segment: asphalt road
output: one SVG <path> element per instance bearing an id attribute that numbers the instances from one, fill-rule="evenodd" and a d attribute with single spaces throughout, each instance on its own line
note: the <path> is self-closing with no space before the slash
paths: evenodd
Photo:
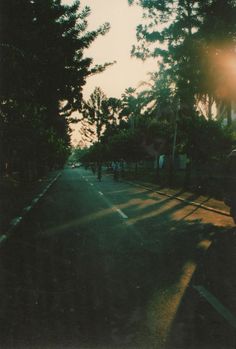
<path id="1" fill-rule="evenodd" d="M 100 183 L 90 171 L 80 168 L 63 170 L 62 175 L 21 227 L 0 251 L 0 348 L 8 348 L 128 348 L 159 349 L 163 348 L 198 349 L 233 348 L 232 330 L 210 306 L 200 298 L 193 286 L 192 278 L 206 250 L 215 236 L 225 232 L 232 227 L 232 220 L 228 217 L 210 212 L 123 182 L 113 182 L 111 176 L 105 175 Z M 198 283 L 204 281 L 199 275 Z M 216 325 L 211 328 L 212 320 Z M 218 333 L 217 342 L 214 336 Z"/>

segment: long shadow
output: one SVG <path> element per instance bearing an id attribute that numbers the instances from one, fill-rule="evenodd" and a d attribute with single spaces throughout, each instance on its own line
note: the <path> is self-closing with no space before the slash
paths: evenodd
<path id="1" fill-rule="evenodd" d="M 196 230 L 199 226 L 197 224 L 185 227 L 180 237 L 174 241 L 166 241 L 165 247 L 154 253 L 144 249 L 133 242 L 132 238 L 124 234 L 120 240 L 116 236 L 117 246 L 106 240 L 106 236 L 96 238 L 91 234 L 87 237 L 75 235 L 67 236 L 63 233 L 59 238 L 53 237 L 39 239 L 30 235 L 32 231 L 21 231 L 15 240 L 9 241 L 1 255 L 1 314 L 0 323 L 2 331 L 1 338 L 2 348 L 23 348 L 49 345 L 56 348 L 60 344 L 62 348 L 76 345 L 94 347 L 107 347 L 130 348 L 132 343 L 136 342 L 135 348 L 151 348 L 152 344 L 149 339 L 150 331 L 145 321 L 148 304 L 156 290 L 168 288 L 180 277 L 186 258 L 192 258 L 192 253 L 195 245 L 189 235 L 188 228 Z M 24 239 L 27 233 L 27 243 L 23 243 Z M 145 337 L 140 339 L 140 332 Z"/>
<path id="2" fill-rule="evenodd" d="M 177 221 L 172 218 L 173 213 L 183 208 L 185 204 L 179 203 L 159 214 L 140 220 L 138 225 L 130 226 L 114 219 L 110 213 L 94 221 L 60 230 L 60 224 L 69 223 L 79 214 L 83 215 L 85 211 L 82 206 L 78 214 L 74 202 L 62 212 L 59 205 L 56 190 L 52 190 L 46 206 L 44 201 L 39 208 L 19 230 L 16 236 L 9 240 L 0 252 L 0 305 L 1 348 L 78 348 L 158 348 L 158 338 L 154 339 L 152 328 L 149 322 L 151 304 L 160 291 L 171 289 L 182 276 L 183 268 L 188 261 L 200 258 L 195 246 L 203 239 L 209 238 L 212 232 L 222 231 L 211 224 L 204 224 L 199 221 Z M 139 214 L 151 214 L 170 202 L 172 198 L 167 198 L 150 207 L 143 207 Z M 62 189 L 63 208 L 71 197 L 66 195 L 70 187 L 66 186 Z M 54 226 L 57 234 L 43 234 L 48 227 Z M 129 209 L 136 210 L 135 205 Z"/>
<path id="3" fill-rule="evenodd" d="M 206 283 L 208 288 L 216 295 L 235 312 L 235 306 L 236 300 L 234 296 L 236 287 L 233 276 L 233 269 L 235 266 L 236 249 L 230 252 L 234 240 L 232 238 L 232 228 L 223 228 L 217 227 L 213 224 L 204 224 L 200 220 L 189 223 L 184 220 L 199 209 L 194 207 L 194 209 L 177 221 L 171 220 L 172 214 L 185 207 L 186 203 L 180 203 L 162 213 L 158 213 L 158 209 L 173 199 L 168 198 L 156 204 L 155 203 L 145 208 L 140 209 L 138 223 L 142 222 L 144 228 L 142 234 L 144 240 L 148 240 L 150 244 L 154 245 L 155 252 L 158 254 L 163 274 L 159 276 L 159 283 L 156 288 L 167 288 L 174 284 L 181 275 L 183 267 L 187 260 L 194 260 L 200 265 L 194 278 L 196 281 L 196 275 L 201 275 L 201 282 Z M 200 305 L 199 296 L 197 306 L 194 302 L 196 296 L 191 288 L 191 292 L 187 291 L 180 307 L 186 309 L 189 305 L 189 299 L 193 301 L 195 308 L 193 306 L 189 307 L 192 313 L 192 331 L 188 330 L 189 320 L 185 321 L 184 327 L 185 335 L 181 335 L 183 340 L 176 341 L 177 334 L 180 329 L 179 325 L 183 327 L 183 323 L 180 321 L 175 322 L 173 327 L 176 334 L 175 342 L 171 344 L 170 348 L 185 348 L 223 348 L 223 342 L 226 348 L 235 348 L 235 332 L 224 321 L 215 314 L 211 314 L 212 309 L 209 310 L 209 304 Z M 212 245 L 206 254 L 195 247 L 204 239 L 214 240 Z M 194 317 L 201 307 L 202 315 L 196 317 L 196 322 Z M 218 325 L 209 326 L 212 319 Z M 219 255 L 219 246 L 216 250 L 216 243 L 221 246 L 221 252 Z M 149 227 L 153 224 L 155 231 L 150 231 Z M 216 279 L 220 277 L 222 281 L 221 285 Z M 201 321 L 201 316 L 205 318 L 205 328 L 204 321 Z M 197 198 L 194 194 L 189 200 Z M 133 212 L 139 208 L 132 207 Z M 157 236 L 159 244 L 155 244 Z M 156 287 L 150 287 L 151 292 Z M 207 335 L 210 329 L 212 335 Z M 143 193 L 138 197 L 142 199 Z M 227 243 L 221 243 L 227 239 Z M 221 263 L 217 262 L 220 257 Z M 225 256 L 228 256 L 226 263 Z M 204 263 L 204 268 L 200 266 Z M 194 322 L 198 323 L 193 326 Z"/>
<path id="4" fill-rule="evenodd" d="M 220 308 L 214 308 L 209 301 L 198 292 L 195 286 L 201 286 L 213 295 L 225 307 L 235 316 L 236 314 L 236 299 L 235 294 L 236 288 L 235 275 L 236 253 L 236 241 L 235 228 L 229 228 L 227 229 L 219 229 L 214 236 L 213 241 L 211 245 L 202 258 L 198 259 L 198 266 L 180 304 L 171 328 L 166 348 L 169 349 L 180 349 L 184 348 L 193 349 L 203 348 L 210 349 L 234 349 L 236 345 L 236 336 L 235 329 L 232 325 L 224 316 L 224 311 Z"/>

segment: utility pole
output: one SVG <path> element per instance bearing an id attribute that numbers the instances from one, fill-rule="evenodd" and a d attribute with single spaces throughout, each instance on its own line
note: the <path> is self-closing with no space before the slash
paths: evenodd
<path id="1" fill-rule="evenodd" d="M 174 112 L 174 133 L 172 149 L 171 159 L 170 164 L 169 181 L 170 185 L 172 185 L 173 176 L 173 172 L 175 163 L 175 159 L 176 145 L 177 136 L 178 126 L 178 116 L 179 104 L 177 104 L 177 105 Z"/>
<path id="2" fill-rule="evenodd" d="M 174 129 L 173 147 L 172 150 L 172 162 L 174 168 L 175 155 L 176 147 L 177 132 L 178 126 L 178 109 L 175 113 Z"/>
<path id="3" fill-rule="evenodd" d="M 175 153 L 176 151 L 176 143 L 178 128 L 179 106 L 179 102 L 177 101 L 174 113 L 174 135 L 173 139 L 172 154 L 172 162 L 174 168 Z"/>

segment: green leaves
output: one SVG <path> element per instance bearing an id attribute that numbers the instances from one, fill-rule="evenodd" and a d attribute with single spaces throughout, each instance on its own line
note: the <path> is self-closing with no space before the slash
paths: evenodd
<path id="1" fill-rule="evenodd" d="M 235 50 L 236 34 L 236 5 L 235 1 L 227 0 L 223 2 L 220 0 L 193 0 L 189 1 L 183 0 L 174 1 L 170 0 L 138 0 L 128 2 L 143 7 L 145 23 L 137 26 L 137 38 L 138 44 L 132 47 L 131 55 L 144 60 L 149 57 L 155 57 L 171 72 L 173 84 L 175 85 L 179 95 L 180 103 L 188 107 L 190 115 L 195 107 L 196 95 L 208 93 L 216 99 L 218 98 L 217 91 L 220 84 L 224 84 L 229 85 L 225 70 L 216 65 L 209 57 L 212 53 L 216 55 Z M 232 97 L 232 93 L 228 92 L 228 96 Z M 232 86 L 227 88 L 232 91 Z M 233 99 L 235 95 L 233 91 Z"/>

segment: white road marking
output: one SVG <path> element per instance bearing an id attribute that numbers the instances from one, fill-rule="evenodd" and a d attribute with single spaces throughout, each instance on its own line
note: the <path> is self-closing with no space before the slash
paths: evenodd
<path id="1" fill-rule="evenodd" d="M 36 198 L 32 200 L 32 203 L 35 204 L 39 201 L 39 198 L 36 197 Z"/>
<path id="2" fill-rule="evenodd" d="M 121 210 L 116 208 L 116 211 L 123 217 L 121 218 L 128 219 L 128 216 L 124 214 Z"/>
<path id="3" fill-rule="evenodd" d="M 7 239 L 7 236 L 4 234 L 0 236 L 0 244 Z"/>
<path id="4" fill-rule="evenodd" d="M 128 219 L 128 216 L 122 211 L 116 207 L 104 196 L 103 192 L 99 191 L 98 192 L 102 197 L 103 195 L 103 198 L 106 202 L 109 207 L 113 210 L 119 213 L 120 216 L 124 219 Z"/>
<path id="5" fill-rule="evenodd" d="M 19 224 L 22 220 L 22 216 L 18 216 L 20 217 L 16 217 L 13 219 L 12 220 L 10 223 L 11 226 L 15 226 Z"/>
<path id="6" fill-rule="evenodd" d="M 46 193 L 50 188 L 56 181 L 61 175 L 61 173 L 59 173 L 46 187 L 37 197 L 32 200 L 31 205 L 24 207 L 22 211 L 23 216 L 20 216 L 18 216 L 12 219 L 9 225 L 9 228 L 7 233 L 11 233 L 21 222 L 23 219 L 23 217 L 26 213 L 30 211 L 34 206 Z M 4 234 L 0 236 L 0 244 L 5 240 L 7 239 L 9 235 Z"/>
<path id="7" fill-rule="evenodd" d="M 216 297 L 204 287 L 199 285 L 194 285 L 196 286 L 193 286 L 199 293 L 201 296 L 205 298 L 220 315 L 225 318 L 225 319 L 232 327 L 236 328 L 236 318 Z"/>
<path id="8" fill-rule="evenodd" d="M 25 212 L 27 212 L 31 210 L 32 208 L 32 206 L 30 205 L 26 207 L 22 210 Z"/>

